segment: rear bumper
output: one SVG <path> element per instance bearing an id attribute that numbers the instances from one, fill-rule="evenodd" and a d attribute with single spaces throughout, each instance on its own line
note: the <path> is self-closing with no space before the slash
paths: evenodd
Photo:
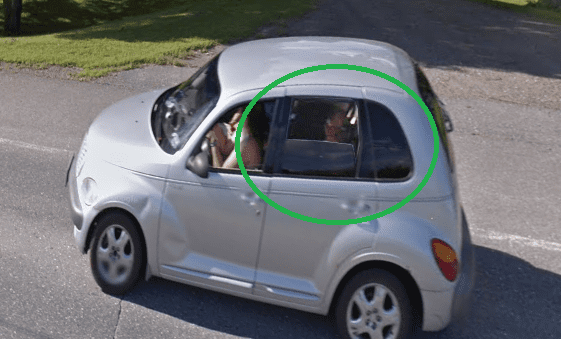
<path id="1" fill-rule="evenodd" d="M 460 321 L 466 318 L 469 314 L 471 306 L 472 295 L 475 282 L 476 268 L 474 250 L 471 240 L 468 224 L 465 215 L 462 210 L 462 235 L 463 239 L 462 252 L 461 256 L 462 260 L 461 274 L 455 287 L 454 294 L 454 301 L 452 307 L 452 311 L 453 321 Z"/>
<path id="2" fill-rule="evenodd" d="M 458 277 L 453 289 L 442 291 L 433 291 L 421 290 L 423 302 L 424 317 L 423 326 L 423 331 L 439 331 L 443 329 L 452 322 L 461 322 L 466 319 L 469 314 L 471 307 L 473 290 L 475 283 L 475 276 L 476 272 L 475 267 L 474 249 L 472 244 L 468 226 L 465 216 L 462 211 L 462 245 L 460 275 Z"/>

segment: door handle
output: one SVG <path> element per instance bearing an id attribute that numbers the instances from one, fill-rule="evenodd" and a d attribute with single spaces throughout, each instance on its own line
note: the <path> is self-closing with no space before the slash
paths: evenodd
<path id="1" fill-rule="evenodd" d="M 356 215 L 363 214 L 369 211 L 371 207 L 363 201 L 360 201 L 352 200 L 350 201 L 346 201 L 341 204 L 341 207 L 348 212 L 353 215 Z"/>
<path id="2" fill-rule="evenodd" d="M 259 196 L 252 192 L 253 193 L 244 193 L 241 195 L 241 199 L 245 202 L 254 207 L 256 207 L 262 200 Z"/>
<path id="3" fill-rule="evenodd" d="M 261 214 L 261 210 L 259 209 L 259 205 L 262 200 L 260 197 L 253 192 L 248 192 L 240 195 L 241 199 L 245 202 L 252 206 L 255 210 L 256 215 L 258 216 Z"/>

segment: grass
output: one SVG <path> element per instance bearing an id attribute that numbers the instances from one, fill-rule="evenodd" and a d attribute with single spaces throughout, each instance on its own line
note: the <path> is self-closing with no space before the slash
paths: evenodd
<path id="1" fill-rule="evenodd" d="M 498 0 L 499 2 L 503 2 L 503 3 L 516 5 L 520 6 L 524 6 L 533 1 L 523 0 Z"/>
<path id="2" fill-rule="evenodd" d="M 17 37 L 3 37 L 0 30 L 0 61 L 16 64 L 25 67 L 44 68 L 50 65 L 56 65 L 81 68 L 78 78 L 100 77 L 114 71 L 129 69 L 145 64 L 165 64 L 182 65 L 184 58 L 195 50 L 210 48 L 218 44 L 251 37 L 261 25 L 276 23 L 281 31 L 286 29 L 286 19 L 300 15 L 313 8 L 318 0 L 29 0 L 23 0 L 22 35 Z M 471 0 L 496 7 L 533 15 L 542 20 L 561 23 L 561 9 L 554 9 L 544 0 Z M 0 27 L 3 27 L 3 11 L 0 11 Z"/>
<path id="3" fill-rule="evenodd" d="M 561 8 L 551 4 L 549 0 L 469 0 L 476 2 L 483 3 L 497 8 L 509 10 L 516 12 L 530 15 L 540 20 L 558 24 L 561 24 Z"/>
<path id="4" fill-rule="evenodd" d="M 76 76 L 80 78 L 99 77 L 114 71 L 134 68 L 144 64 L 182 64 L 181 60 L 194 50 L 210 48 L 215 45 L 249 37 L 261 26 L 273 22 L 282 22 L 288 18 L 300 15 L 312 8 L 315 0 L 94 0 L 38 0 L 24 2 L 22 18 L 22 36 L 0 38 L 0 61 L 32 67 L 43 67 L 50 65 L 77 67 L 84 69 Z M 159 12 L 149 13 L 158 7 Z"/>

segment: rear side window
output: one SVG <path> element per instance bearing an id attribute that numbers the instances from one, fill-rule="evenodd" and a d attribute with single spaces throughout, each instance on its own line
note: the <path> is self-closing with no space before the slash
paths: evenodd
<path id="1" fill-rule="evenodd" d="M 391 111 L 386 107 L 378 103 L 367 101 L 365 102 L 366 110 L 364 147 L 362 153 L 362 163 L 360 169 L 360 177 L 381 180 L 402 180 L 407 179 L 412 172 L 413 168 L 413 163 L 410 149 L 403 131 L 399 123 Z"/>
<path id="2" fill-rule="evenodd" d="M 292 104 L 287 133 L 287 138 L 283 148 L 281 163 L 281 171 L 285 174 L 305 176 L 354 177 L 356 172 L 356 153 L 358 141 L 358 111 L 356 102 L 350 99 L 338 98 L 299 98 L 292 100 Z"/>

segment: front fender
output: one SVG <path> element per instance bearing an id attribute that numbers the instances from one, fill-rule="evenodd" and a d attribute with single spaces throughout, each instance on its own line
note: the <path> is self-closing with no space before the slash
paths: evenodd
<path id="1" fill-rule="evenodd" d="M 89 240 L 93 231 L 92 226 L 100 215 L 110 209 L 119 209 L 125 211 L 134 217 L 140 227 L 145 243 L 147 262 L 147 272 L 157 272 L 157 239 L 162 196 L 165 185 L 164 178 L 143 174 L 106 163 L 97 167 L 95 171 L 82 171 L 95 180 L 98 186 L 99 197 L 91 207 L 84 209 L 84 226 L 81 233 L 86 231 Z M 80 239 L 83 252 L 87 251 L 88 244 L 84 233 L 75 239 Z"/>

